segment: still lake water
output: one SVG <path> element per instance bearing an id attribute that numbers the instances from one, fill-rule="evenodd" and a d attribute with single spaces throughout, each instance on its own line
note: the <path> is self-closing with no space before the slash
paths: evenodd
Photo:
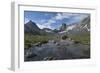
<path id="1" fill-rule="evenodd" d="M 33 46 L 30 48 L 24 51 L 24 61 L 38 61 L 53 60 L 58 60 L 73 59 L 83 59 L 90 58 L 90 46 L 88 45 L 84 45 L 79 43 L 75 43 L 71 40 L 67 39 L 68 40 L 62 40 L 55 43 L 53 40 L 49 40 L 49 42 L 45 44 L 43 44 L 39 46 Z"/>

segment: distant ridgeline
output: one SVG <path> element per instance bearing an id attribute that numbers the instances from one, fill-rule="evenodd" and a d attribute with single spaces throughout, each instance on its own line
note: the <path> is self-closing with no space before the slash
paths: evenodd
<path id="1" fill-rule="evenodd" d="M 24 25 L 24 31 L 26 34 L 35 35 L 43 35 L 56 34 L 66 34 L 64 33 L 69 34 L 78 34 L 89 33 L 90 31 L 90 17 L 89 16 L 85 18 L 81 21 L 77 23 L 72 23 L 74 24 L 66 25 L 65 23 L 61 23 L 63 24 L 58 28 L 60 29 L 55 29 L 53 30 L 49 28 L 45 28 L 41 29 L 38 27 L 36 23 L 30 20 L 29 22 Z"/>

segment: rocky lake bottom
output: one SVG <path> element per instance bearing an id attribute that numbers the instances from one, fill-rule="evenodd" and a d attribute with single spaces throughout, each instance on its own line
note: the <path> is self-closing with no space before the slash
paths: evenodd
<path id="1" fill-rule="evenodd" d="M 30 61 L 40 61 L 55 60 L 60 60 L 75 59 L 85 59 L 90 58 L 90 46 L 89 45 L 85 45 L 77 42 L 72 41 L 74 40 L 67 39 L 66 40 L 62 40 L 54 42 L 56 41 L 52 40 L 49 40 L 47 43 L 39 45 L 33 45 L 33 46 L 29 48 L 24 50 L 24 60 L 25 62 Z"/>

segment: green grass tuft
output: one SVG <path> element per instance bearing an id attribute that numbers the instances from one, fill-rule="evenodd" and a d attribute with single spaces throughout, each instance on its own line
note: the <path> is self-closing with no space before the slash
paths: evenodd
<path id="1" fill-rule="evenodd" d="M 83 34 L 81 35 L 71 35 L 70 38 L 75 41 L 77 41 L 81 43 L 86 45 L 90 45 L 90 34 Z"/>

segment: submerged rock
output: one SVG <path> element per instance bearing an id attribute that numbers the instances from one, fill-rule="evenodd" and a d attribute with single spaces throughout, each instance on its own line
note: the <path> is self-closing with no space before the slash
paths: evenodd
<path id="1" fill-rule="evenodd" d="M 42 60 L 55 60 L 57 58 L 51 57 L 46 57 Z"/>

